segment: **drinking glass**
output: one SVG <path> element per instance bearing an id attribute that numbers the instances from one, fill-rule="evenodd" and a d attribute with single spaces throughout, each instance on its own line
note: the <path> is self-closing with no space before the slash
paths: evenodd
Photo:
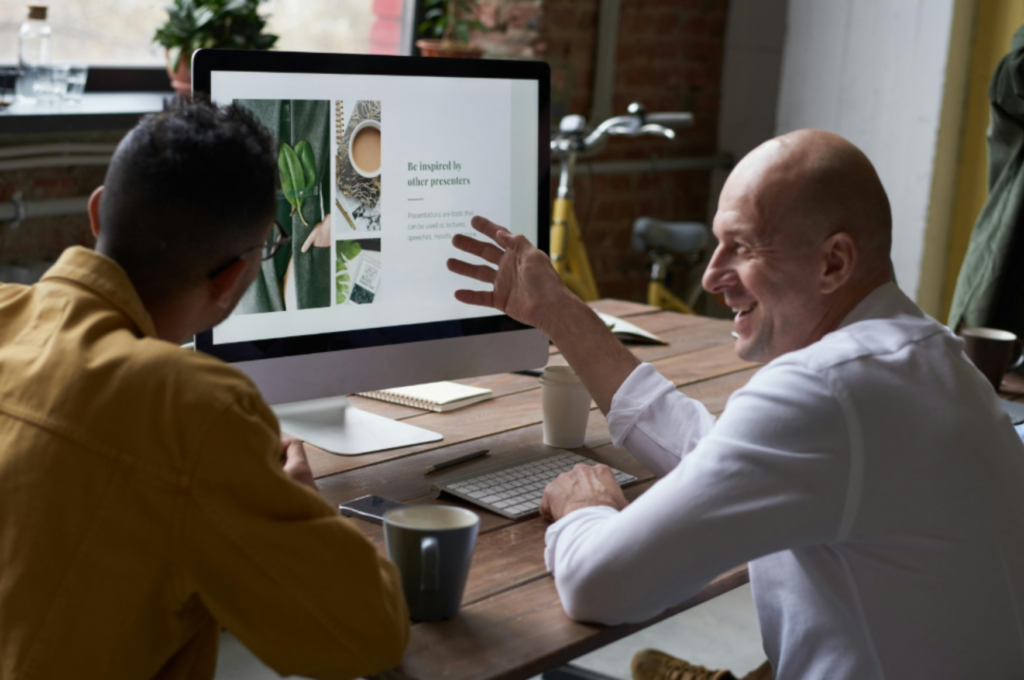
<path id="1" fill-rule="evenodd" d="M 70 104 L 75 104 L 81 101 L 88 76 L 88 66 L 83 64 L 73 64 L 67 66 L 68 70 L 66 90 L 64 94 L 64 102 Z"/>
<path id="2" fill-rule="evenodd" d="M 16 84 L 19 73 L 18 69 L 0 69 L 0 111 L 4 110 L 14 102 L 16 97 Z"/>
<path id="3" fill-rule="evenodd" d="M 68 67 L 64 65 L 45 65 L 37 67 L 37 78 L 34 84 L 34 93 L 38 102 L 43 105 L 54 105 L 60 103 L 67 90 L 68 78 Z"/>

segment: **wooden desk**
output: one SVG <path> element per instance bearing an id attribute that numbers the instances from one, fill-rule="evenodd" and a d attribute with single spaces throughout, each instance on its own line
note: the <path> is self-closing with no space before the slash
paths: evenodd
<path id="1" fill-rule="evenodd" d="M 748 582 L 745 565 L 722 575 L 687 602 L 644 624 L 610 627 L 575 623 L 565 615 L 543 560 L 544 534 L 548 524 L 539 518 L 514 522 L 468 504 L 482 517 L 479 537 L 460 614 L 452 621 L 414 624 L 402 666 L 388 678 L 504 679 L 529 678 Z M 504 374 L 461 381 L 493 389 L 496 398 L 449 413 L 432 413 L 353 396 L 353 405 L 443 433 L 442 442 L 353 457 L 336 456 L 307 446 L 312 468 L 325 498 L 335 504 L 371 493 L 410 503 L 435 503 L 428 490 L 431 483 L 548 450 L 541 442 L 542 413 L 538 378 L 514 374 Z M 596 309 L 631 321 L 671 342 L 669 346 L 634 346 L 632 351 L 717 414 L 722 411 L 729 396 L 752 376 L 757 366 L 735 357 L 731 322 L 659 311 L 646 305 L 607 300 L 593 304 Z M 641 481 L 627 490 L 626 497 L 635 498 L 652 484 L 653 476 L 627 453 L 612 446 L 604 416 L 593 405 L 583 455 L 635 474 Z M 484 448 L 492 452 L 488 457 L 425 477 L 423 467 Z M 353 520 L 383 553 L 383 536 L 380 526 Z M 550 364 L 566 363 L 553 347 Z"/>

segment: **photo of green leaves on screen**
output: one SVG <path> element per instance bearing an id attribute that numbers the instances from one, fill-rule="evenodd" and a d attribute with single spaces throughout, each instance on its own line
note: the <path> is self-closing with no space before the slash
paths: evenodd
<path id="1" fill-rule="evenodd" d="M 336 304 L 340 306 L 351 304 L 369 304 L 374 302 L 380 290 L 381 278 L 381 239 L 340 240 L 336 241 L 335 276 L 335 286 Z"/>
<path id="2" fill-rule="evenodd" d="M 278 147 L 279 182 L 276 215 L 278 221 L 291 236 L 291 241 L 270 260 L 263 262 L 260 274 L 245 294 L 234 314 L 262 313 L 327 307 L 331 306 L 332 283 L 331 232 L 331 114 L 330 101 L 241 99 L 234 102 L 251 111 L 272 134 Z"/>

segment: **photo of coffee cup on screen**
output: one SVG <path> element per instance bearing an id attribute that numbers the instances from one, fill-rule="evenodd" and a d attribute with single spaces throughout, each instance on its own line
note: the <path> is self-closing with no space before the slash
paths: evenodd
<path id="1" fill-rule="evenodd" d="M 381 127 L 379 122 L 375 120 L 364 120 L 356 126 L 349 140 L 349 155 L 353 168 L 362 177 L 371 179 L 380 175 L 381 159 Z"/>
<path id="2" fill-rule="evenodd" d="M 381 120 L 381 102 L 370 100 L 336 100 L 334 104 L 335 154 L 335 195 L 333 205 L 336 238 L 344 238 L 362 232 L 381 231 L 381 175 L 384 139 L 384 132 Z"/>

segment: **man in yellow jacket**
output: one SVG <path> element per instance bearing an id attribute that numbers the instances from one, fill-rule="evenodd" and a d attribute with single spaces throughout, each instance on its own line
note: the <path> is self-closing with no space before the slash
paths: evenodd
<path id="1" fill-rule="evenodd" d="M 200 678 L 214 675 L 219 628 L 225 626 L 276 672 L 322 678 L 354 678 L 398 665 L 407 640 L 408 616 L 395 568 L 319 495 L 299 442 L 282 440 L 274 415 L 246 376 L 215 359 L 179 348 L 184 339 L 225 319 L 282 238 L 274 224 L 276 160 L 269 135 L 242 109 L 198 103 L 179 105 L 143 120 L 117 147 L 105 182 L 88 203 L 97 249 L 71 248 L 36 286 L 0 285 L 0 679 L 71 678 Z"/>

